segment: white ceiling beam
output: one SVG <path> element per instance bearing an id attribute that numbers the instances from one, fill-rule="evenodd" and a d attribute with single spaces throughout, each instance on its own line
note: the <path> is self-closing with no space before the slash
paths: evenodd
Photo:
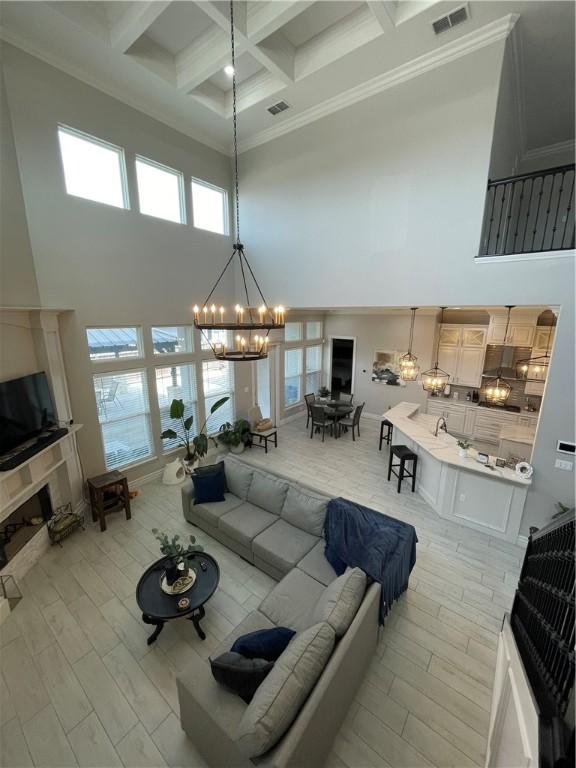
<path id="1" fill-rule="evenodd" d="M 368 0 L 368 6 L 381 26 L 382 30 L 385 34 L 389 33 L 395 29 L 396 4 L 391 0 Z"/>
<path id="2" fill-rule="evenodd" d="M 110 30 L 110 46 L 124 53 L 138 40 L 171 3 L 170 0 L 154 0 L 147 2 L 133 2 Z"/>
<path id="3" fill-rule="evenodd" d="M 258 43 L 281 28 L 312 5 L 315 0 L 270 0 L 259 2 L 251 3 L 248 10 L 247 27 L 247 35 L 253 43 Z"/>
<path id="4" fill-rule="evenodd" d="M 229 35 L 222 29 L 215 25 L 201 35 L 190 45 L 176 56 L 176 83 L 179 90 L 190 92 L 199 86 L 230 62 L 230 42 Z M 243 51 L 239 40 L 238 52 Z"/>

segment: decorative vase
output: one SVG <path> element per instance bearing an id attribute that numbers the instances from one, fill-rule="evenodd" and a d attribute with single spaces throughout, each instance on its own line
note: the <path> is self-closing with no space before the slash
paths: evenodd
<path id="1" fill-rule="evenodd" d="M 180 569 L 179 564 L 172 560 L 167 563 L 165 568 L 166 582 L 171 587 L 182 574 L 183 576 L 183 571 Z"/>
<path id="2" fill-rule="evenodd" d="M 245 446 L 243 442 L 241 442 L 237 445 L 231 445 L 230 447 L 230 451 L 235 454 L 240 454 L 244 452 Z"/>
<path id="3" fill-rule="evenodd" d="M 468 454 L 468 449 L 458 447 L 458 454 L 460 458 L 467 458 Z"/>
<path id="4" fill-rule="evenodd" d="M 193 473 L 194 469 L 199 465 L 199 460 L 188 460 L 184 458 L 180 461 L 182 461 L 182 465 L 184 469 L 185 474 L 189 476 Z"/>

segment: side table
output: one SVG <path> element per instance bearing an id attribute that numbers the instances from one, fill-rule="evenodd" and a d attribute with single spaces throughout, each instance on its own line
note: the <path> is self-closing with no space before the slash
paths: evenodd
<path id="1" fill-rule="evenodd" d="M 127 519 L 131 519 L 131 509 L 127 478 L 116 469 L 107 473 L 87 479 L 93 521 L 100 520 L 100 531 L 106 531 L 106 522 L 105 518 L 107 514 L 124 509 Z M 113 494 L 107 496 L 106 491 Z"/>

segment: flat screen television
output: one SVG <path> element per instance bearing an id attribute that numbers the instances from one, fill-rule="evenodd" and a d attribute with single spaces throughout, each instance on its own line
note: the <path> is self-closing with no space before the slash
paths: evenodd
<path id="1" fill-rule="evenodd" d="M 0 383 L 0 455 L 8 452 L 47 429 L 56 425 L 55 411 L 45 371 Z"/>

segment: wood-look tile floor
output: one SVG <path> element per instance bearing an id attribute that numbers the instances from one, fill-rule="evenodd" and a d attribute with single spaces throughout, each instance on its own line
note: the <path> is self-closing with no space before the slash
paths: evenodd
<path id="1" fill-rule="evenodd" d="M 120 513 L 108 518 L 108 531 L 102 534 L 94 524 L 46 553 L 20 584 L 24 598 L 0 628 L 0 764 L 6 768 L 80 766 L 89 768 L 205 765 L 180 728 L 175 676 L 195 653 L 204 658 L 269 591 L 275 582 L 197 529 L 192 529 L 182 518 L 179 487 L 166 487 L 154 481 L 141 488 L 129 522 Z M 417 561 L 407 592 L 391 611 L 367 675 L 336 740 L 327 766 L 354 768 L 483 765 L 498 633 L 503 615 L 510 605 L 523 553 L 521 549 L 440 519 L 407 485 L 400 496 L 386 480 L 387 450 L 377 451 L 378 423 L 364 420 L 360 439 L 310 439 L 302 418 L 281 428 L 279 447 L 268 452 L 255 448 L 243 455 L 249 462 L 280 471 L 333 495 L 343 495 L 415 525 L 419 538 Z M 189 621 L 171 622 L 151 648 L 145 643 L 151 629 L 143 624 L 133 595 L 143 569 L 159 555 L 151 529 L 155 527 L 175 533 L 193 533 L 220 562 L 222 576 L 219 590 L 208 604 L 204 625 L 208 638 L 201 643 Z"/>

